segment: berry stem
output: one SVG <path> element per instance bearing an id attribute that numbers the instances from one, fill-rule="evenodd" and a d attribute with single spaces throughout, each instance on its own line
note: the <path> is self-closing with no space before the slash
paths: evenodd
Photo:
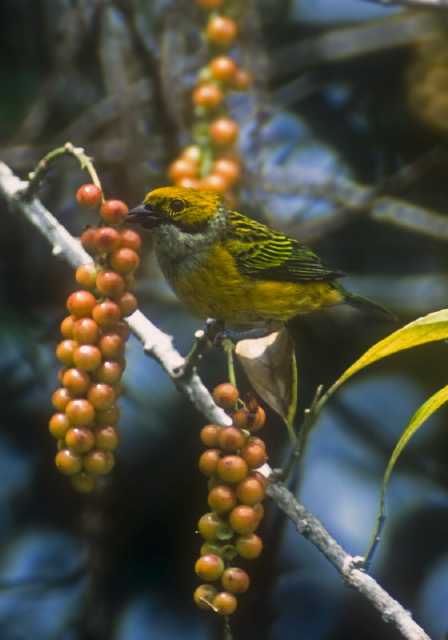
<path id="1" fill-rule="evenodd" d="M 235 346 L 232 340 L 225 338 L 222 343 L 223 348 L 227 356 L 228 376 L 230 383 L 236 386 L 236 378 L 235 374 L 233 353 L 234 353 Z"/>
<path id="2" fill-rule="evenodd" d="M 35 170 L 29 174 L 29 182 L 22 195 L 23 200 L 29 201 L 34 198 L 49 170 L 50 164 L 63 156 L 70 155 L 76 157 L 79 161 L 82 169 L 87 170 L 93 183 L 102 191 L 101 184 L 99 178 L 92 162 L 92 158 L 86 155 L 83 148 L 75 147 L 72 143 L 68 142 L 62 146 L 51 151 L 38 162 Z M 101 200 L 104 201 L 104 195 Z"/>

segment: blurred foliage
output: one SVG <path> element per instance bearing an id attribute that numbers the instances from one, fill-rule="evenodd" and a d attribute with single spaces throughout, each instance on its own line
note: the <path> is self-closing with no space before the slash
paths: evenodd
<path id="1" fill-rule="evenodd" d="M 100 640 L 220 638 L 220 623 L 194 608 L 191 595 L 196 582 L 192 569 L 200 544 L 194 528 L 206 505 L 206 486 L 197 469 L 202 419 L 131 339 L 123 402 L 122 438 L 116 471 L 93 498 L 78 497 L 53 467 L 53 443 L 47 429 L 58 366 L 53 355 L 66 296 L 75 287 L 70 269 L 53 258 L 47 244 L 0 203 L 0 338 L 1 420 L 0 635 L 5 638 Z M 447 250 L 446 131 L 426 116 L 441 87 L 433 84 L 422 115 L 411 78 L 426 78 L 448 48 L 448 34 L 444 14 L 405 12 L 355 0 L 311 2 L 250 1 L 242 26 L 244 36 L 234 53 L 252 72 L 256 82 L 247 94 L 230 96 L 229 106 L 241 129 L 240 150 L 244 170 L 240 209 L 307 242 L 329 263 L 351 274 L 346 286 L 394 309 L 402 323 L 448 305 Z M 165 169 L 190 137 L 190 92 L 204 57 L 201 33 L 205 17 L 191 0 L 40 0 L 3 0 L 0 23 L 0 158 L 24 179 L 45 153 L 69 140 L 93 156 L 107 196 L 136 205 L 148 190 L 167 183 Z M 303 499 L 351 553 L 363 553 L 372 530 L 382 475 L 394 444 L 417 407 L 446 381 L 446 344 L 437 342 L 395 356 L 348 383 L 333 399 L 313 433 L 301 474 Z M 447 633 L 446 598 L 448 499 L 446 409 L 441 409 L 404 452 L 391 481 L 386 532 L 372 571 L 436 638 Z M 346 592 L 332 568 L 274 510 L 264 525 L 265 552 L 250 570 L 252 585 L 233 619 L 235 638 L 341 640 L 398 637 L 357 594 Z M 365 349 L 394 329 L 344 308 L 309 315 L 291 322 L 299 369 L 299 417 L 319 384 L 330 385 Z M 142 311 L 174 337 L 185 353 L 200 322 L 182 310 L 160 279 L 148 242 L 137 291 Z M 90 218 L 75 205 L 74 193 L 84 180 L 76 162 L 67 159 L 52 169 L 39 196 L 73 234 L 79 234 Z M 289 443 L 279 420 L 270 412 L 264 432 L 272 467 L 285 461 Z M 210 388 L 225 379 L 225 356 L 212 349 L 200 364 L 200 373 Z M 442 42 L 431 58 L 421 41 Z"/>

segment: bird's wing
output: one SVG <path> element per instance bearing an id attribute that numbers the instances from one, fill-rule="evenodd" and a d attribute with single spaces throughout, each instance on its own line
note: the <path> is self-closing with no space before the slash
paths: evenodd
<path id="1" fill-rule="evenodd" d="M 263 225 L 234 212 L 230 212 L 232 224 L 226 242 L 241 274 L 254 278 L 278 281 L 306 282 L 331 280 L 345 275 L 326 266 L 314 253 L 294 240 Z"/>

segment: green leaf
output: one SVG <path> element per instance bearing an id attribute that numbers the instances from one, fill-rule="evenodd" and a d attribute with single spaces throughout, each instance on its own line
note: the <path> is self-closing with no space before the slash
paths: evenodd
<path id="1" fill-rule="evenodd" d="M 429 342 L 448 338 L 448 309 L 444 309 L 427 315 L 416 320 L 406 325 L 374 345 L 366 352 L 352 365 L 343 374 L 332 386 L 325 395 L 326 399 L 344 382 L 355 373 L 367 366 L 387 356 L 412 347 Z"/>
<path id="2" fill-rule="evenodd" d="M 369 564 L 372 555 L 379 540 L 379 533 L 385 518 L 385 495 L 390 476 L 396 462 L 402 451 L 412 436 L 427 419 L 441 406 L 448 401 L 448 385 L 441 389 L 432 396 L 415 412 L 400 438 L 390 458 L 383 478 L 380 501 L 380 507 L 377 519 L 377 525 L 375 530 L 368 550 L 366 554 L 366 564 Z"/>
<path id="3" fill-rule="evenodd" d="M 235 353 L 245 373 L 254 389 L 267 404 L 282 417 L 293 440 L 295 439 L 293 423 L 297 405 L 297 371 L 294 344 L 286 329 L 282 329 L 280 332 L 271 334 L 263 338 L 242 340 L 238 342 L 235 348 Z"/>

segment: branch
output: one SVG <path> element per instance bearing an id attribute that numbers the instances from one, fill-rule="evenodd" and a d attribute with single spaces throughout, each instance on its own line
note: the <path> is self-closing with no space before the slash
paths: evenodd
<path id="1" fill-rule="evenodd" d="M 357 559 L 349 555 L 327 532 L 320 521 L 302 506 L 279 480 L 267 464 L 258 470 L 269 478 L 267 493 L 296 525 L 299 532 L 320 550 L 340 573 L 345 583 L 359 591 L 381 612 L 383 619 L 397 628 L 407 640 L 431 640 L 412 619 L 411 615 L 369 576 L 357 567 Z M 228 424 L 232 421 L 227 414 L 216 406 L 210 394 L 195 371 L 185 367 L 186 361 L 173 346 L 172 337 L 164 333 L 154 325 L 140 312 L 136 311 L 126 320 L 133 334 L 142 342 L 145 353 L 157 360 L 179 390 L 183 392 L 203 415 L 211 422 L 222 425 Z M 0 192 L 5 198 L 12 212 L 23 214 L 39 232 L 44 235 L 53 248 L 53 254 L 66 261 L 75 268 L 93 260 L 77 239 L 70 235 L 67 231 L 42 204 L 37 198 L 27 202 L 21 197 L 26 191 L 29 183 L 21 181 L 4 163 L 0 162 Z M 184 374 L 186 370 L 190 371 L 188 376 Z"/>
<path id="2" fill-rule="evenodd" d="M 351 556 L 332 538 L 318 519 L 301 504 L 294 497 L 280 480 L 276 472 L 271 472 L 266 492 L 297 527 L 298 531 L 306 538 L 327 558 L 340 574 L 345 584 L 355 589 L 365 596 L 381 614 L 383 619 L 394 626 L 407 640 L 430 640 L 430 638 L 412 618 L 410 612 L 405 609 L 395 600 L 369 575 L 359 568 L 364 559 Z"/>

